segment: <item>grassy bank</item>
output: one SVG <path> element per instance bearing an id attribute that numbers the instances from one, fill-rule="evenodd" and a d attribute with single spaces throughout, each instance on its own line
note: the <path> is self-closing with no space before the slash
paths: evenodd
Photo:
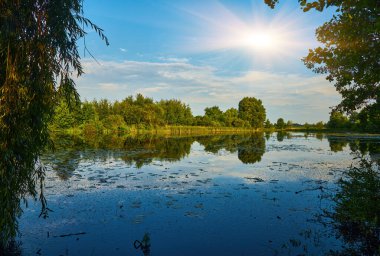
<path id="1" fill-rule="evenodd" d="M 60 133 L 82 135 L 111 134 L 115 133 L 127 135 L 134 135 L 147 134 L 168 136 L 173 135 L 206 135 L 229 134 L 246 134 L 266 131 L 263 129 L 243 128 L 229 127 L 218 127 L 196 126 L 173 126 L 145 127 L 131 126 L 124 129 L 113 130 L 105 129 L 90 130 L 85 127 L 80 127 L 65 129 L 57 129 L 51 128 L 51 131 L 55 133 Z"/>
<path id="2" fill-rule="evenodd" d="M 324 129 L 308 129 L 304 127 L 292 127 L 284 129 L 278 129 L 272 128 L 268 129 L 264 128 L 253 129 L 255 128 L 231 127 L 222 127 L 200 126 L 150 126 L 152 127 L 136 126 L 132 125 L 123 129 L 110 130 L 112 129 L 86 129 L 86 127 L 78 127 L 66 129 L 54 129 L 53 126 L 50 130 L 54 133 L 59 133 L 77 135 L 88 135 L 92 136 L 97 135 L 105 135 L 110 134 L 129 135 L 134 136 L 147 134 L 154 135 L 167 136 L 200 135 L 210 135 L 233 134 L 247 134 L 259 132 L 292 132 L 315 133 L 326 133 L 333 134 L 337 136 L 379 136 L 379 133 L 371 133 L 356 131 L 332 129 L 322 128 Z"/>

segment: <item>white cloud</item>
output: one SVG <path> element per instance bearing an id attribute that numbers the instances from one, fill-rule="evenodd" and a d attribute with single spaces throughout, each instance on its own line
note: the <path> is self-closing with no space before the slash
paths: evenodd
<path id="1" fill-rule="evenodd" d="M 170 87 L 161 86 L 157 86 L 155 87 L 151 87 L 139 89 L 136 92 L 143 94 L 143 95 L 149 93 L 156 92 L 170 88 Z"/>
<path id="2" fill-rule="evenodd" d="M 170 57 L 159 57 L 158 59 L 162 61 L 168 62 L 183 63 L 188 63 L 189 61 L 189 59 L 188 58 L 184 58 Z"/>
<path id="3" fill-rule="evenodd" d="M 126 52 L 128 51 L 124 48 L 120 48 L 118 49 L 122 52 Z"/>
<path id="4" fill-rule="evenodd" d="M 120 89 L 120 85 L 115 83 L 99 83 L 99 85 L 102 90 L 109 91 L 115 91 Z"/>
<path id="5" fill-rule="evenodd" d="M 130 95 L 141 93 L 157 100 L 175 98 L 180 99 L 192 107 L 194 114 L 203 114 L 203 109 L 208 106 L 218 105 L 224 110 L 231 107 L 237 107 L 238 103 L 243 97 L 252 96 L 262 100 L 267 110 L 268 117 L 273 121 L 280 117 L 298 122 L 314 122 L 328 119 L 329 107 L 337 104 L 340 99 L 332 84 L 328 83 L 322 76 L 303 76 L 298 74 L 276 73 L 257 71 L 251 71 L 241 75 L 227 77 L 218 75 L 214 67 L 206 66 L 196 66 L 186 62 L 149 62 L 127 61 L 122 62 L 108 61 L 100 61 L 100 65 L 91 60 L 84 60 L 83 65 L 86 73 L 77 80 L 78 90 L 82 97 L 87 99 L 98 98 L 107 98 L 111 100 L 120 100 Z"/>

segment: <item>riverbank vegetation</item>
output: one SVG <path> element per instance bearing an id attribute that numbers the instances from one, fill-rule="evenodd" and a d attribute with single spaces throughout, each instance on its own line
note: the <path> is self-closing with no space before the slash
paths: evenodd
<path id="1" fill-rule="evenodd" d="M 194 116 L 188 104 L 176 99 L 155 101 L 138 93 L 136 97 L 130 96 L 121 101 L 110 102 L 106 99 L 87 101 L 71 104 L 62 99 L 55 109 L 55 115 L 50 125 L 50 130 L 57 132 L 95 134 L 102 134 L 117 131 L 117 132 L 134 134 L 138 133 L 179 134 L 207 134 L 240 133 L 262 130 L 269 130 L 334 131 L 376 132 L 380 130 L 380 122 L 379 111 L 375 105 L 365 108 L 360 112 L 354 112 L 348 117 L 337 111 L 333 111 L 327 124 L 321 121 L 314 124 L 307 123 L 303 124 L 294 123 L 290 120 L 286 121 L 280 117 L 273 124 L 266 116 L 266 111 L 261 100 L 251 97 L 245 97 L 239 103 L 237 108 L 230 108 L 223 112 L 218 106 L 206 107 L 203 115 Z"/>
<path id="2" fill-rule="evenodd" d="M 98 101 L 87 101 L 77 104 L 68 104 L 66 100 L 61 100 L 55 111 L 55 116 L 50 126 L 51 130 L 56 131 L 62 131 L 62 130 L 87 133 L 106 133 L 110 131 L 118 131 L 128 133 L 134 133 L 154 130 L 173 134 L 190 133 L 212 133 L 235 132 L 250 131 L 274 126 L 266 118 L 266 112 L 261 100 L 251 97 L 245 97 L 239 103 L 238 108 L 231 108 L 223 111 L 217 106 L 207 107 L 203 116 L 194 116 L 189 106 L 181 101 L 176 99 L 157 101 L 139 94 L 135 97 L 130 96 L 121 101 L 111 102 L 105 99 Z"/>

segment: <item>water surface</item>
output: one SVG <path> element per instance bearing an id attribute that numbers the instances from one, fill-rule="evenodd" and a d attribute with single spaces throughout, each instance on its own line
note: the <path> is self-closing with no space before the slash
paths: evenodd
<path id="1" fill-rule="evenodd" d="M 42 159 L 48 168 L 45 192 L 51 211 L 48 219 L 38 218 L 40 205 L 31 201 L 20 220 L 22 251 L 26 255 L 143 255 L 142 251 L 133 247 L 134 240 L 141 240 L 145 234 L 149 234 L 151 255 L 317 255 L 340 249 L 344 241 L 337 236 L 323 218 L 325 212 L 334 209 L 333 197 L 337 190 L 336 182 L 352 163 L 356 164 L 352 152 L 357 151 L 374 159 L 379 159 L 380 139 L 376 137 L 343 137 L 323 134 L 284 133 L 235 135 L 165 138 L 146 136 L 136 138 L 130 137 L 106 136 L 101 138 L 55 137 L 56 150 L 45 154 Z"/>

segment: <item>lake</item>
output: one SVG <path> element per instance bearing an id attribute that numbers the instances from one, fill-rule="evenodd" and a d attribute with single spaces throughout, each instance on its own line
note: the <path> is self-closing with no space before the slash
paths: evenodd
<path id="1" fill-rule="evenodd" d="M 353 159 L 359 154 L 373 160 L 380 159 L 380 137 L 354 136 L 343 136 L 328 134 L 283 133 L 181 137 L 166 138 L 153 136 L 123 137 L 112 135 L 95 138 L 84 138 L 73 136 L 54 136 L 56 151 L 46 152 L 41 159 L 47 169 L 45 193 L 50 211 L 48 219 L 39 218 L 40 204 L 31 200 L 19 221 L 21 235 L 19 239 L 23 255 L 145 255 L 219 255 L 318 255 L 338 252 L 349 245 L 331 217 L 336 209 L 336 194 L 341 190 L 337 182 L 352 165 L 357 167 L 359 159 Z"/>

